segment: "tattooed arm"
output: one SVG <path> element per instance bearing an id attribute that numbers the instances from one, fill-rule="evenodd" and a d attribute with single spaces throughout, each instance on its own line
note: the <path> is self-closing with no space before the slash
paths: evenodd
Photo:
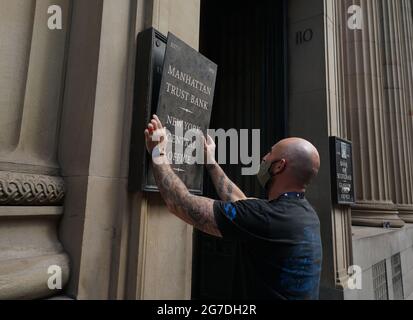
<path id="1" fill-rule="evenodd" d="M 245 194 L 238 188 L 238 186 L 231 181 L 219 165 L 215 160 L 215 150 L 216 146 L 212 138 L 208 134 L 207 141 L 204 141 L 204 150 L 206 157 L 207 164 L 206 167 L 208 171 L 217 193 L 221 200 L 235 202 L 241 200 L 245 200 L 246 198 Z"/>
<path id="2" fill-rule="evenodd" d="M 222 237 L 215 220 L 213 209 L 214 200 L 190 194 L 186 186 L 173 171 L 169 164 L 158 165 L 154 164 L 153 169 L 155 180 L 162 196 L 167 205 L 168 209 L 178 217 L 202 231 L 211 235 Z"/>
<path id="3" fill-rule="evenodd" d="M 246 198 L 245 194 L 229 179 L 221 167 L 216 163 L 214 164 L 210 164 L 206 166 L 217 193 L 221 200 L 235 202 L 241 200 L 245 200 Z"/>
<path id="4" fill-rule="evenodd" d="M 165 155 L 165 150 L 166 136 L 163 130 L 162 124 L 155 114 L 145 131 L 146 146 L 148 151 L 153 157 L 153 171 L 156 183 L 161 194 L 169 210 L 178 217 L 200 230 L 204 232 L 218 237 L 222 237 L 216 223 L 213 208 L 214 200 L 190 194 L 186 186 L 174 172 L 169 164 Z"/>

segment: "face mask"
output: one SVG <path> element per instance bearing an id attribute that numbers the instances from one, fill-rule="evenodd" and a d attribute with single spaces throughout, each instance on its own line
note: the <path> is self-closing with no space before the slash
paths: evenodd
<path id="1" fill-rule="evenodd" d="M 267 184 L 271 179 L 273 175 L 270 172 L 271 167 L 273 164 L 277 162 L 278 161 L 273 162 L 269 162 L 263 161 L 260 166 L 260 169 L 257 175 L 257 178 L 261 186 L 265 189 L 266 189 Z"/>

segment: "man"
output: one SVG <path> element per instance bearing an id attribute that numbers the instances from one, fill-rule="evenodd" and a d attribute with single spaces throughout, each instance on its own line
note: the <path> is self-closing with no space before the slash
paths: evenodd
<path id="1" fill-rule="evenodd" d="M 154 115 L 145 132 L 147 150 L 153 157 L 153 170 L 155 179 L 161 194 L 171 212 L 196 228 L 208 234 L 241 241 L 245 247 L 245 257 L 248 281 L 248 298 L 255 299 L 318 299 L 322 255 L 319 220 L 314 210 L 305 198 L 305 191 L 312 179 L 317 175 L 320 165 L 319 153 L 312 144 L 302 139 L 292 138 L 284 140 L 275 145 L 263 159 L 258 176 L 260 183 L 268 192 L 268 200 L 248 199 L 244 194 L 226 175 L 214 159 L 215 145 L 210 137 L 205 142 L 206 155 L 208 159 L 207 168 L 218 194 L 223 201 L 215 201 L 208 198 L 192 195 L 167 162 L 165 149 L 166 145 L 162 125 L 158 117 Z"/>

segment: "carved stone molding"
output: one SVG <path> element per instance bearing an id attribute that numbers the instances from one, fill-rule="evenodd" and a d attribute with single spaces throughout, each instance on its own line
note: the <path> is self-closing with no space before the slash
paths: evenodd
<path id="1" fill-rule="evenodd" d="M 367 226 L 383 228 L 384 227 L 396 228 L 400 228 L 404 226 L 405 222 L 398 217 L 398 212 L 397 208 L 394 204 L 390 202 L 386 203 L 382 203 L 366 202 L 361 201 L 352 207 L 352 219 L 353 225 L 362 226 Z"/>
<path id="2" fill-rule="evenodd" d="M 407 223 L 412 224 L 413 224 L 413 206 L 411 205 L 400 205 L 398 206 L 399 214 L 400 218 Z"/>
<path id="3" fill-rule="evenodd" d="M 10 172 L 0 171 L 0 205 L 48 206 L 62 204 L 65 192 L 64 183 L 63 179 L 61 177 L 40 175 L 26 174 Z"/>

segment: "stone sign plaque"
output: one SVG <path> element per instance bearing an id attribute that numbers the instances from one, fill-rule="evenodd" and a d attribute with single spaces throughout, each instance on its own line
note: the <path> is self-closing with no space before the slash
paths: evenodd
<path id="1" fill-rule="evenodd" d="M 167 155 L 173 169 L 193 194 L 203 194 L 203 165 L 194 163 L 197 145 L 201 140 L 189 134 L 196 131 L 205 135 L 210 123 L 217 70 L 217 65 L 212 62 L 169 32 L 168 36 L 157 108 L 157 114 L 163 124 L 168 130 L 168 140 L 170 144 Z M 148 185 L 149 192 L 157 190 L 152 171 L 152 166 L 149 162 Z M 203 145 L 199 144 L 198 151 L 203 150 Z"/>
<path id="2" fill-rule="evenodd" d="M 343 205 L 349 205 L 355 203 L 354 182 L 352 154 L 352 146 L 351 142 L 335 137 L 330 137 L 331 166 L 333 200 L 338 204 Z"/>

